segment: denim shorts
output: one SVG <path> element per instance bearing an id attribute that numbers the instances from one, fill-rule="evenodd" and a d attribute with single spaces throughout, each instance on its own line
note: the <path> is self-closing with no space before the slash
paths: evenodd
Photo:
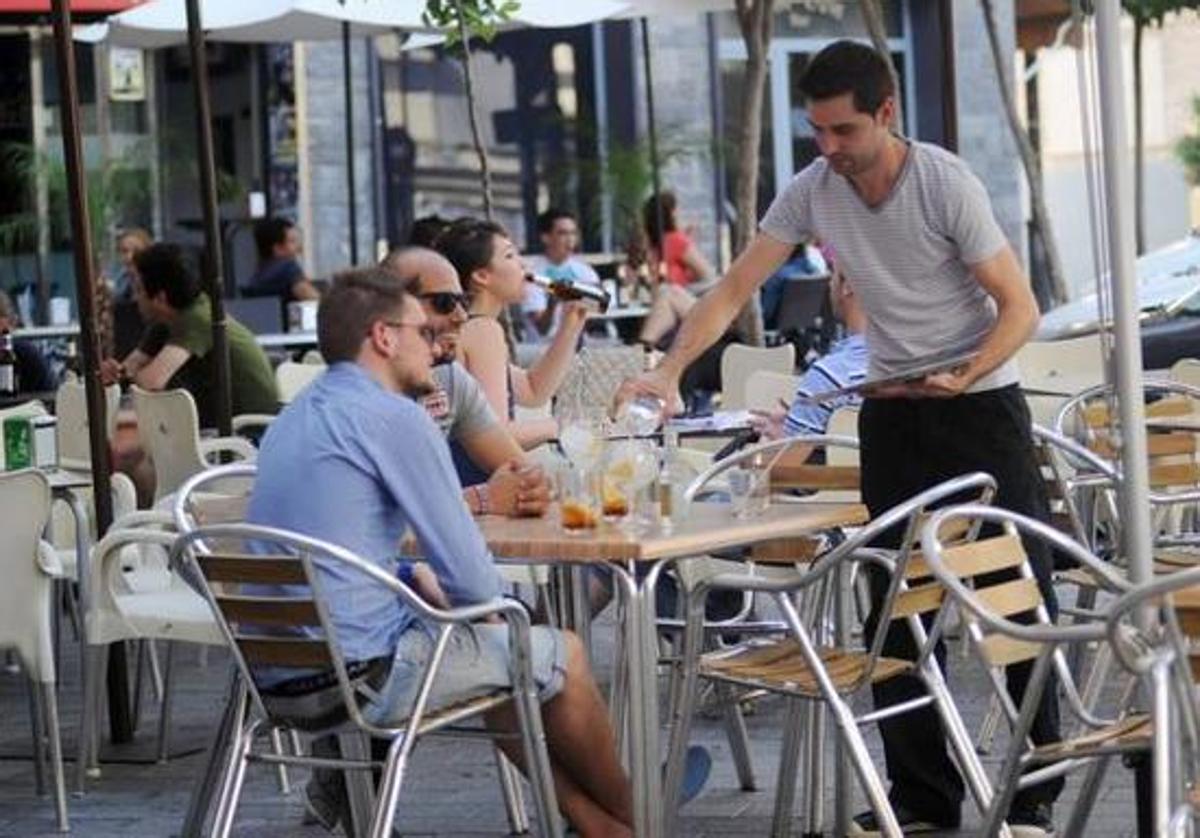
<path id="1" fill-rule="evenodd" d="M 509 629 L 503 624 L 475 624 L 456 628 L 448 643 L 434 682 L 427 708 L 434 709 L 447 706 L 512 685 L 509 670 Z M 426 627 L 417 622 L 400 636 L 388 678 L 379 691 L 379 697 L 363 708 L 366 720 L 379 725 L 405 719 L 410 713 L 433 649 L 435 635 Z M 533 626 L 530 635 L 531 669 L 540 702 L 548 701 L 560 692 L 564 684 L 567 662 L 567 650 L 562 632 L 543 626 Z"/>

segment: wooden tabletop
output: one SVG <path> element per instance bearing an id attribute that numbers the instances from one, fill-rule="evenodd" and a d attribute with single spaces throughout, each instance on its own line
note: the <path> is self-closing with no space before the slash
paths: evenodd
<path id="1" fill-rule="evenodd" d="M 552 508 L 545 517 L 517 519 L 494 516 L 481 517 L 476 520 L 491 551 L 497 558 L 541 562 L 572 562 L 587 563 L 620 560 L 645 561 L 693 556 L 723 549 L 779 539 L 794 538 L 838 526 L 862 524 L 869 518 L 864 505 L 849 503 L 805 503 L 773 505 L 762 515 L 746 519 L 735 518 L 728 503 L 704 503 L 694 505 L 686 520 L 678 521 L 668 532 L 657 526 L 654 530 L 629 533 L 614 524 L 602 523 L 597 529 L 576 535 L 566 533 L 560 526 L 557 508 Z M 420 558 L 422 550 L 410 534 L 402 541 L 401 554 Z"/>

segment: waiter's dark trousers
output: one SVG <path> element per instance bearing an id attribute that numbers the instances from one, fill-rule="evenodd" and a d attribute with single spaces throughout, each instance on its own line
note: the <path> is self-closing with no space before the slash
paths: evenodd
<path id="1" fill-rule="evenodd" d="M 995 505 L 1044 521 L 1048 519 L 1048 496 L 1033 453 L 1029 410 L 1016 384 L 1007 387 L 945 399 L 866 399 L 859 420 L 862 470 L 862 495 L 872 517 L 947 479 L 977 471 L 991 474 L 999 485 Z M 925 707 L 881 723 L 892 803 L 935 822 L 952 824 L 958 822 L 965 784 L 949 755 L 940 721 L 933 707 Z M 1037 744 L 1060 739 L 1056 681 L 1048 682 L 1030 735 Z M 1051 617 L 1058 612 L 1051 581 L 1052 557 L 1045 545 L 1028 541 L 1025 546 Z M 923 695 L 925 686 L 915 677 L 905 675 L 874 687 L 875 706 L 885 706 Z M 913 636 L 902 620 L 887 626 L 883 655 L 914 660 L 917 652 Z M 1053 802 L 1064 784 L 1061 777 L 1024 790 L 1013 800 L 1012 811 L 1022 811 L 1041 802 Z M 873 609 L 866 626 L 867 637 L 874 637 L 889 579 L 880 567 L 872 566 L 868 571 Z M 1007 667 L 1007 687 L 1018 706 L 1032 670 L 1030 662 Z M 945 649 L 939 644 L 937 659 L 945 672 Z M 893 531 L 887 546 L 896 546 L 902 534 Z"/>

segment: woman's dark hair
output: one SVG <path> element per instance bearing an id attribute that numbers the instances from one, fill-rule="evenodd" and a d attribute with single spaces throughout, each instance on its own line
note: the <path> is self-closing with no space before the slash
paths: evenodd
<path id="1" fill-rule="evenodd" d="M 178 310 L 186 309 L 195 301 L 201 290 L 199 280 L 180 246 L 169 243 L 155 243 L 135 254 L 134 263 L 141 283 L 147 295 L 151 297 L 165 291 L 167 301 L 172 308 Z"/>
<path id="2" fill-rule="evenodd" d="M 451 224 L 449 220 L 434 214 L 419 218 L 413 221 L 409 229 L 407 240 L 407 244 L 420 247 L 435 248 L 437 240 Z"/>
<path id="3" fill-rule="evenodd" d="M 871 46 L 848 40 L 839 40 L 825 47 L 810 61 L 799 82 L 799 87 L 806 100 L 825 100 L 851 92 L 855 111 L 873 115 L 886 99 L 894 95 L 895 89 L 891 69 L 881 55 Z"/>
<path id="4" fill-rule="evenodd" d="M 663 236 L 667 233 L 675 231 L 676 227 L 675 214 L 677 200 L 674 194 L 668 190 L 650 197 L 643 206 L 643 226 L 650 243 L 656 248 L 660 249 Z M 663 228 L 660 230 L 660 219 Z"/>
<path id="5" fill-rule="evenodd" d="M 493 222 L 468 217 L 458 219 L 451 223 L 436 241 L 436 248 L 454 266 L 464 287 L 470 292 L 472 283 L 471 277 L 475 271 L 487 266 L 492 260 L 495 254 L 495 240 L 497 236 L 508 237 L 507 231 L 500 225 Z"/>

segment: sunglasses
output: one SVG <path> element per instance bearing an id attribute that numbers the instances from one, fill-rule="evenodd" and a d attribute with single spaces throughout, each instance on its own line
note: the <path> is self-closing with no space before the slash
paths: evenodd
<path id="1" fill-rule="evenodd" d="M 448 315 L 454 312 L 456 308 L 460 307 L 465 311 L 469 305 L 465 294 L 450 292 L 427 292 L 418 295 L 420 299 L 428 301 L 434 312 L 440 315 Z"/>

